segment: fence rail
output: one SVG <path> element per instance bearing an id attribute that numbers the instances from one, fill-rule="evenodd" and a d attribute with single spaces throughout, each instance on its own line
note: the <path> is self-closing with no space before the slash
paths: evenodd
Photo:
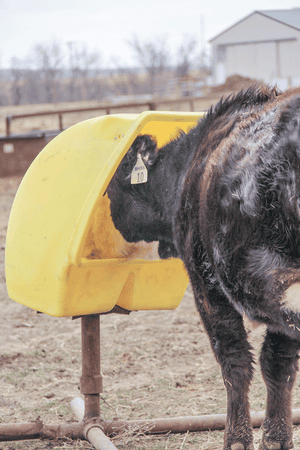
<path id="1" fill-rule="evenodd" d="M 188 97 L 184 99 L 167 100 L 140 102 L 100 105 L 95 107 L 71 109 L 65 110 L 51 111 L 35 112 L 37 113 L 19 114 L 6 116 L 5 120 L 6 136 L 10 136 L 11 132 L 11 125 L 12 121 L 25 118 L 42 116 L 53 115 L 57 115 L 59 122 L 59 130 L 63 132 L 63 116 L 67 114 L 73 113 L 77 113 L 93 111 L 106 111 L 106 114 L 110 114 L 112 110 L 127 108 L 147 107 L 149 111 L 150 110 L 156 110 L 159 105 L 168 105 L 182 103 L 189 103 L 190 111 L 194 112 L 194 102 L 207 99 L 204 97 Z"/>

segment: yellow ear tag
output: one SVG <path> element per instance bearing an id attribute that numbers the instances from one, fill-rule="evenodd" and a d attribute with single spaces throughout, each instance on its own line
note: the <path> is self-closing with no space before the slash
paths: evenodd
<path id="1" fill-rule="evenodd" d="M 138 154 L 137 161 L 135 166 L 131 174 L 131 184 L 137 184 L 146 183 L 148 178 L 148 172 L 146 167 L 142 159 L 140 154 Z"/>

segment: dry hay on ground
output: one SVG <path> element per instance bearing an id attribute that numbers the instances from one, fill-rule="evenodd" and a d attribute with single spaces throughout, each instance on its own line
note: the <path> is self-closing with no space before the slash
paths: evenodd
<path id="1" fill-rule="evenodd" d="M 263 83 L 257 81 L 257 80 L 246 77 L 245 77 L 238 75 L 231 75 L 233 76 L 229 76 L 226 80 L 225 83 L 212 87 L 210 91 L 210 95 L 215 97 L 218 96 L 225 96 L 231 94 L 231 93 L 240 91 L 240 90 L 249 88 L 251 85 L 256 84 L 261 84 Z"/>

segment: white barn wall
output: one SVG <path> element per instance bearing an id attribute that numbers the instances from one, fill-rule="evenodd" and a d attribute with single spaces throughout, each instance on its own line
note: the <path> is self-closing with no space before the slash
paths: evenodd
<path id="1" fill-rule="evenodd" d="M 277 77 L 276 68 L 276 47 L 275 43 L 266 43 L 260 44 L 236 45 L 227 47 L 225 66 L 226 77 L 236 74 L 260 80 L 273 79 Z"/>
<path id="2" fill-rule="evenodd" d="M 292 43 L 281 43 L 280 46 L 281 71 L 281 75 L 283 78 L 290 77 L 300 77 L 300 30 L 297 34 L 297 41 Z"/>
<path id="3" fill-rule="evenodd" d="M 222 33 L 212 40 L 214 61 L 214 80 L 216 84 L 223 83 L 227 77 L 236 74 L 260 80 L 270 84 L 280 81 L 283 89 L 291 85 L 300 85 L 300 31 L 287 25 L 278 22 L 255 12 L 229 29 Z"/>

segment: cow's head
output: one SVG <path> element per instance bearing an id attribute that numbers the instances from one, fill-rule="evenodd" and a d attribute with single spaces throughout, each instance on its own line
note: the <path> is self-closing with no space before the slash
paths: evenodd
<path id="1" fill-rule="evenodd" d="M 147 242 L 159 241 L 159 254 L 161 258 L 166 258 L 177 255 L 173 241 L 171 224 L 161 209 L 160 198 L 162 194 L 160 185 L 161 179 L 158 168 L 159 161 L 156 141 L 149 135 L 143 136 L 138 136 L 122 160 L 107 189 L 108 196 L 111 202 L 111 215 L 115 226 L 128 242 L 137 242 L 143 240 Z"/>

